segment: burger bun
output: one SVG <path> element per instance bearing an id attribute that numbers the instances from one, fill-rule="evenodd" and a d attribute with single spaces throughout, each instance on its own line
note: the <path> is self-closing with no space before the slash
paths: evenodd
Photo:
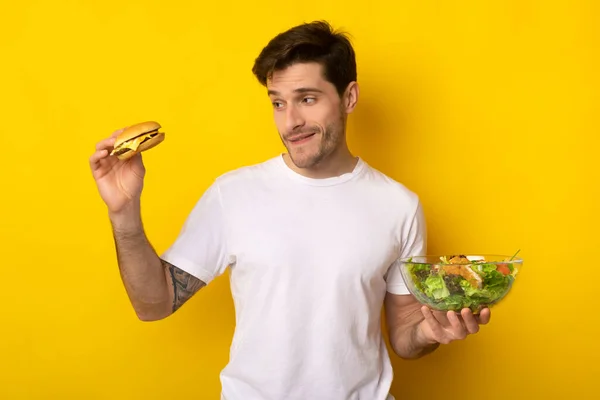
<path id="1" fill-rule="evenodd" d="M 140 153 L 148 150 L 163 142 L 165 138 L 165 132 L 159 132 L 161 125 L 154 121 L 147 121 L 130 126 L 124 129 L 116 138 L 112 155 L 114 155 L 120 160 L 127 160 Z M 122 146 L 125 148 L 129 145 L 134 147 L 122 153 L 118 151 L 118 148 Z M 142 142 L 136 145 L 135 144 L 136 140 Z"/>

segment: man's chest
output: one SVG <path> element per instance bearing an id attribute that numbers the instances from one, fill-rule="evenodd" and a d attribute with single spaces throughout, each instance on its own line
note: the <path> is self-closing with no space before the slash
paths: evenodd
<path id="1" fill-rule="evenodd" d="M 308 278 L 334 282 L 339 284 L 381 280 L 398 253 L 397 224 L 393 217 L 393 211 L 381 209 L 376 201 L 371 201 L 365 196 L 355 196 L 351 198 L 324 195 L 304 196 L 302 201 L 281 194 L 250 203 L 245 207 L 238 207 L 230 216 L 230 247 L 237 260 L 236 274 L 253 279 L 273 278 L 280 282 L 292 282 Z"/>

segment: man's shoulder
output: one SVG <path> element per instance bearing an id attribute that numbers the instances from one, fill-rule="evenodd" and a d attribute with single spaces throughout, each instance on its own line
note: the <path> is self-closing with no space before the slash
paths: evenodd
<path id="1" fill-rule="evenodd" d="M 237 186 L 251 184 L 259 180 L 269 179 L 271 177 L 277 172 L 277 157 L 271 157 L 269 159 L 259 162 L 242 166 L 223 173 L 215 179 L 216 184 L 222 187 L 233 187 Z"/>
<path id="2" fill-rule="evenodd" d="M 399 180 L 394 178 L 389 175 L 366 163 L 365 164 L 365 168 L 364 181 L 376 188 L 379 193 L 394 202 L 400 201 L 415 205 L 419 204 L 419 195 L 412 189 L 411 189 Z"/>

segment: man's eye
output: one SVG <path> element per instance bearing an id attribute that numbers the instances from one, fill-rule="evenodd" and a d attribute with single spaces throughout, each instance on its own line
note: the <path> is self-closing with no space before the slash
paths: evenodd
<path id="1" fill-rule="evenodd" d="M 303 99 L 304 102 L 310 104 L 314 103 L 316 100 L 316 99 L 312 97 L 308 97 Z"/>
<path id="2" fill-rule="evenodd" d="M 272 103 L 274 108 L 280 108 L 284 105 L 280 102 L 274 102 Z"/>

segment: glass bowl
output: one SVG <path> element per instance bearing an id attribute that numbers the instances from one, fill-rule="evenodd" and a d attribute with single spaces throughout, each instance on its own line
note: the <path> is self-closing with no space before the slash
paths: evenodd
<path id="1" fill-rule="evenodd" d="M 459 311 L 464 308 L 469 308 L 474 314 L 478 314 L 483 308 L 491 307 L 501 301 L 510 291 L 523 263 L 523 259 L 501 255 L 429 255 L 427 256 L 414 256 L 398 260 L 402 275 L 410 292 L 414 295 L 419 302 L 435 310 L 442 311 Z"/>

